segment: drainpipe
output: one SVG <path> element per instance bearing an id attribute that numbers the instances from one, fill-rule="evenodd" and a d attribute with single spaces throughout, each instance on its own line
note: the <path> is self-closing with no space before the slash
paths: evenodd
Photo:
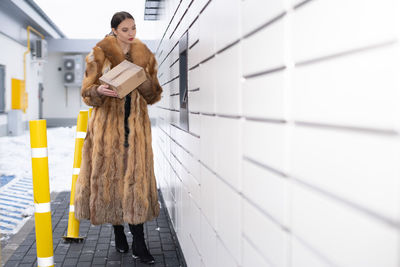
<path id="1" fill-rule="evenodd" d="M 23 94 L 23 99 L 24 103 L 20 103 L 23 108 L 24 113 L 26 113 L 26 110 L 28 106 L 28 95 L 26 91 L 26 57 L 29 52 L 30 54 L 31 49 L 30 44 L 30 33 L 31 31 L 35 33 L 43 39 L 44 39 L 44 35 L 32 27 L 31 26 L 27 26 L 27 49 L 24 53 L 23 66 L 24 64 L 24 73 L 23 88 L 21 88 L 21 90 Z"/>
<path id="2" fill-rule="evenodd" d="M 32 27 L 30 26 L 28 26 L 27 29 L 27 49 L 24 53 L 24 82 L 26 82 L 26 56 L 29 52 L 30 54 L 30 31 L 34 32 L 35 33 L 43 39 L 44 39 L 44 35 L 43 35 L 38 31 Z"/>
<path id="3" fill-rule="evenodd" d="M 26 57 L 28 53 L 30 53 L 31 46 L 30 45 L 30 32 L 32 31 L 43 39 L 44 39 L 44 35 L 29 25 L 27 28 L 27 49 L 24 53 L 23 63 L 24 71 L 24 78 L 22 81 L 18 79 L 12 79 L 12 93 L 11 97 L 12 102 L 11 109 L 7 116 L 8 126 L 8 135 L 19 135 L 23 133 L 23 129 L 25 128 L 22 123 L 22 114 L 21 109 L 25 113 L 28 106 L 28 95 L 26 91 Z"/>

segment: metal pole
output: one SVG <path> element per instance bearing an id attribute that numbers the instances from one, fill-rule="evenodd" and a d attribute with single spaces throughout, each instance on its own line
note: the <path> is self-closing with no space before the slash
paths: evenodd
<path id="1" fill-rule="evenodd" d="M 84 140 L 86 136 L 88 121 L 88 111 L 80 111 L 78 116 L 77 123 L 75 144 L 74 161 L 73 166 L 73 170 L 71 190 L 70 203 L 69 216 L 67 236 L 64 236 L 63 239 L 67 242 L 81 242 L 83 239 L 83 237 L 79 237 L 79 227 L 80 223 L 75 217 L 74 207 L 75 189 L 75 185 L 79 174 L 82 156 L 82 151 Z"/>
<path id="2" fill-rule="evenodd" d="M 49 176 L 48 161 L 47 143 L 46 124 L 46 120 L 32 120 L 29 122 L 30 128 L 30 140 L 31 144 L 32 166 L 33 185 L 34 197 L 35 221 L 36 236 L 37 256 L 37 262 L 39 267 L 44 266 L 54 266 L 52 230 L 50 200 Z"/>

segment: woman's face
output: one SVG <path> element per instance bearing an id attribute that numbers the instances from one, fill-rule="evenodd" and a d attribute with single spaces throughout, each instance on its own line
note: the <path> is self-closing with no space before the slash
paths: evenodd
<path id="1" fill-rule="evenodd" d="M 129 44 L 133 43 L 136 33 L 136 28 L 135 21 L 132 19 L 125 19 L 120 23 L 116 29 L 112 27 L 112 29 L 118 40 L 119 40 L 124 43 Z"/>

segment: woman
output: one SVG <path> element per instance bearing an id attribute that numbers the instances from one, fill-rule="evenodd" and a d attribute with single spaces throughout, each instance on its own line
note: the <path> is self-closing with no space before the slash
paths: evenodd
<path id="1" fill-rule="evenodd" d="M 91 223 L 95 225 L 106 223 L 113 224 L 117 251 L 124 253 L 128 251 L 129 247 L 124 232 L 123 223 L 128 223 L 133 237 L 132 252 L 134 258 L 138 258 L 144 263 L 154 263 L 154 259 L 146 247 L 144 238 L 143 223 L 157 217 L 160 209 L 153 166 L 153 156 L 151 144 L 151 127 L 146 104 L 152 104 L 160 100 L 162 91 L 157 78 L 157 63 L 153 54 L 140 40 L 135 39 L 136 29 L 134 18 L 128 12 L 119 12 L 113 15 L 111 22 L 112 34 L 108 35 L 94 47 L 92 51 L 86 58 L 86 69 L 82 87 L 82 93 L 83 101 L 88 105 L 94 107 L 89 121 L 87 133 L 83 147 L 81 168 L 76 185 L 75 206 L 75 215 L 77 219 L 90 219 Z M 144 68 L 147 80 L 123 99 L 119 99 L 116 94 L 106 85 L 100 85 L 99 78 L 106 72 L 126 59 Z"/>

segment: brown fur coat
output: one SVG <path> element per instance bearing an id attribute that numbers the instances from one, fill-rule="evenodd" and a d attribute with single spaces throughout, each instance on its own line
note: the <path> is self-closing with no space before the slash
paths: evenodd
<path id="1" fill-rule="evenodd" d="M 153 104 L 160 99 L 162 90 L 157 79 L 157 63 L 153 54 L 140 40 L 135 39 L 129 52 L 134 63 L 144 68 L 148 79 L 131 93 L 131 108 L 128 123 L 130 129 L 128 138 L 129 148 L 124 148 L 124 108 L 125 98 L 122 99 L 100 95 L 96 90 L 99 85 L 99 77 L 125 59 L 123 52 L 114 36 L 107 36 L 94 47 L 92 51 L 86 58 L 86 69 L 82 87 L 82 94 L 83 100 L 86 104 L 94 107 L 88 124 L 88 128 L 82 151 L 82 161 L 79 175 L 76 183 L 75 204 L 75 215 L 77 219 L 90 219 L 91 223 L 96 225 L 105 223 L 118 224 L 126 223 L 137 224 L 151 220 L 158 216 L 160 207 L 158 201 L 156 183 L 153 166 L 153 157 L 151 137 L 151 126 L 148 114 L 147 104 Z"/>

